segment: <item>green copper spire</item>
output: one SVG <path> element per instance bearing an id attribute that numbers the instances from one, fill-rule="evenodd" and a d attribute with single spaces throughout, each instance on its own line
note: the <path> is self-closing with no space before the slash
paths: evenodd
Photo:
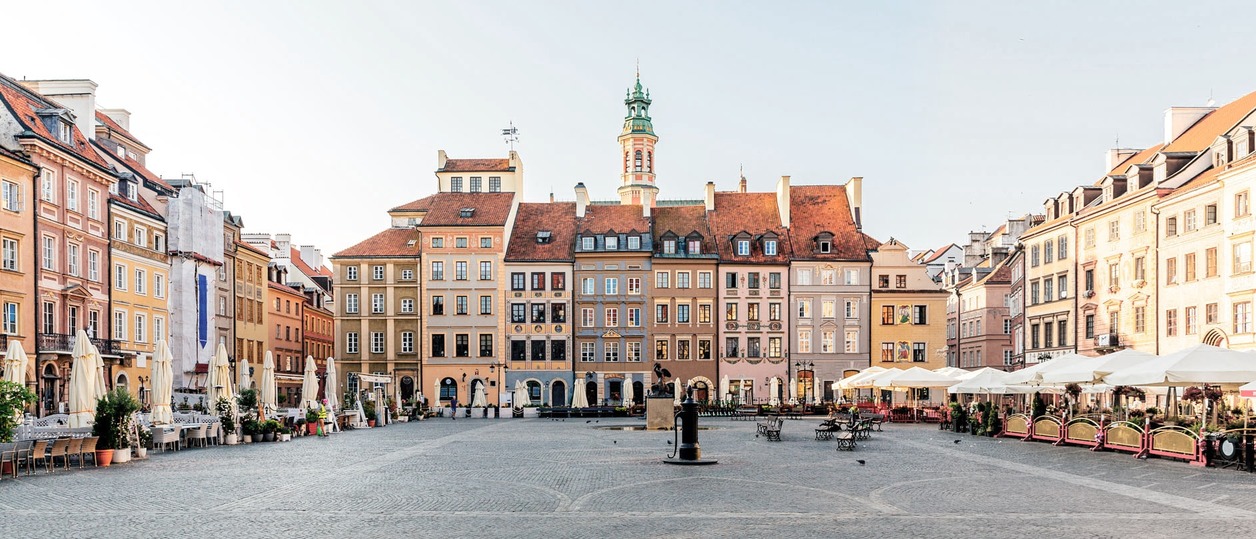
<path id="1" fill-rule="evenodd" d="M 638 65 L 634 87 L 629 89 L 624 102 L 627 108 L 627 113 L 622 134 L 642 133 L 653 135 L 653 128 L 649 114 L 649 107 L 651 103 L 648 89 L 644 88 L 640 80 L 639 65 Z"/>

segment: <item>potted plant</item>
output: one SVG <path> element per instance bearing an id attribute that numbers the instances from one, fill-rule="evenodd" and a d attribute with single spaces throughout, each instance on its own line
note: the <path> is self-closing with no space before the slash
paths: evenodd
<path id="1" fill-rule="evenodd" d="M 242 420 L 241 427 L 243 435 L 243 443 L 261 442 L 261 429 L 257 420 L 251 417 Z"/>
<path id="2" fill-rule="evenodd" d="M 276 400 L 278 405 L 285 405 L 287 402 L 288 398 L 286 394 L 282 393 L 281 393 L 276 396 Z"/>
<path id="3" fill-rule="evenodd" d="M 319 414 L 318 409 L 312 407 L 308 407 L 305 416 L 305 420 L 307 431 L 307 435 L 313 435 L 317 433 Z"/>
<path id="4" fill-rule="evenodd" d="M 376 423 L 376 406 L 374 401 L 365 401 L 363 404 L 364 413 L 369 427 L 375 427 Z"/>
<path id="5" fill-rule="evenodd" d="M 305 418 L 298 418 L 295 422 L 295 429 L 294 434 L 299 436 L 306 431 L 305 426 L 307 423 Z"/>
<path id="6" fill-rule="evenodd" d="M 281 426 L 278 430 L 279 441 L 286 442 L 291 441 L 292 430 L 285 426 Z"/>
<path id="7" fill-rule="evenodd" d="M 22 385 L 0 379 L 0 443 L 8 443 L 13 441 L 18 424 L 27 405 L 32 404 L 36 401 L 36 395 L 30 390 Z"/>
<path id="8" fill-rule="evenodd" d="M 139 402 L 123 388 L 116 388 L 98 399 L 93 428 L 93 436 L 98 437 L 96 457 L 101 466 L 107 466 L 114 461 L 123 462 L 130 461 L 130 444 L 128 433 L 132 415 L 140 408 Z"/>
<path id="9" fill-rule="evenodd" d="M 147 451 L 152 442 L 152 431 L 148 428 L 138 428 L 138 445 L 134 449 L 136 459 L 147 459 Z"/>
<path id="10" fill-rule="evenodd" d="M 244 412 L 253 411 L 257 409 L 258 402 L 257 397 L 257 391 L 253 389 L 247 389 L 242 391 L 236 400 L 240 410 Z"/>
<path id="11" fill-rule="evenodd" d="M 271 442 L 275 441 L 275 436 L 280 426 L 279 421 L 272 419 L 261 422 L 261 428 L 263 436 L 263 441 L 267 442 Z"/>
<path id="12" fill-rule="evenodd" d="M 224 440 L 227 445 L 236 445 L 239 441 L 236 431 L 235 413 L 234 415 L 229 399 L 224 398 L 219 398 L 216 403 L 215 407 L 224 435 Z"/>

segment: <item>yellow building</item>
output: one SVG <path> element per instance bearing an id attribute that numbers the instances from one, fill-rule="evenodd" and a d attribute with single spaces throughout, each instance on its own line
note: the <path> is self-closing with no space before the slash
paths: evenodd
<path id="1" fill-rule="evenodd" d="M 266 299 L 267 281 L 267 269 L 270 259 L 267 253 L 235 238 L 235 284 L 234 288 L 235 300 L 235 358 L 248 360 L 255 373 L 253 380 L 259 380 L 264 358 L 268 335 Z"/>
<path id="2" fill-rule="evenodd" d="M 111 221 L 110 259 L 112 264 L 110 300 L 114 349 L 121 359 L 111 374 L 113 386 L 126 388 L 134 395 L 144 398 L 150 385 L 151 357 L 156 341 L 167 338 L 169 258 L 166 247 L 166 222 L 141 193 L 134 176 L 119 180 L 116 194 L 111 194 L 109 202 Z"/>
<path id="3" fill-rule="evenodd" d="M 929 277 L 927 268 L 912 261 L 907 252 L 907 247 L 895 239 L 891 239 L 872 252 L 872 278 L 871 301 L 872 305 L 871 338 L 873 349 L 872 365 L 888 368 L 902 368 L 920 367 L 931 370 L 946 366 L 946 309 L 949 293 Z"/>

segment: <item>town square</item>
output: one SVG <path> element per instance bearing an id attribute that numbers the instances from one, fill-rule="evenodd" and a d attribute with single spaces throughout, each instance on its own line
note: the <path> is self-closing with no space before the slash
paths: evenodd
<path id="1" fill-rule="evenodd" d="M 178 5 L 136 0 L 110 5 L 71 0 L 6 6 L 10 47 L 0 67 L 0 537 L 161 537 L 238 531 L 252 536 L 999 537 L 1051 534 L 1090 537 L 1225 535 L 1249 529 L 1256 513 L 1256 322 L 1256 217 L 1256 81 L 1245 69 L 1248 4 L 1224 1 L 1188 14 L 1177 3 L 1008 5 L 995 2 L 642 2 L 625 6 L 587 2 L 235 1 Z"/>

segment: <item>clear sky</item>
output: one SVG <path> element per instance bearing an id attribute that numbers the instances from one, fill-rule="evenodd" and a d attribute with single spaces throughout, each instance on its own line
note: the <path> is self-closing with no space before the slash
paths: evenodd
<path id="1" fill-rule="evenodd" d="M 701 198 L 702 184 L 712 179 L 720 190 L 733 190 L 742 165 L 752 190 L 772 190 L 779 175 L 791 175 L 795 184 L 838 183 L 863 175 L 865 230 L 881 240 L 894 236 L 915 249 L 963 241 L 968 230 L 991 230 L 1009 215 L 1040 212 L 1043 199 L 1103 175 L 1105 151 L 1114 145 L 1143 148 L 1162 139 L 1163 111 L 1167 106 L 1224 103 L 1254 90 L 1250 3 L 1118 2 L 541 2 L 402 2 L 305 0 L 252 2 L 21 2 L 4 6 L 0 72 L 15 78 L 89 78 L 99 83 L 98 105 L 131 110 L 133 133 L 153 149 L 148 167 L 169 178 L 190 172 L 224 192 L 225 208 L 244 217 L 247 232 L 286 232 L 331 254 L 387 227 L 386 209 L 432 193 L 438 148 L 455 157 L 505 156 L 507 149 L 498 132 L 512 120 L 519 129 L 528 200 L 573 199 L 573 185 L 583 180 L 594 198 L 613 198 L 619 163 L 617 140 L 636 61 L 653 98 L 660 198 Z"/>

